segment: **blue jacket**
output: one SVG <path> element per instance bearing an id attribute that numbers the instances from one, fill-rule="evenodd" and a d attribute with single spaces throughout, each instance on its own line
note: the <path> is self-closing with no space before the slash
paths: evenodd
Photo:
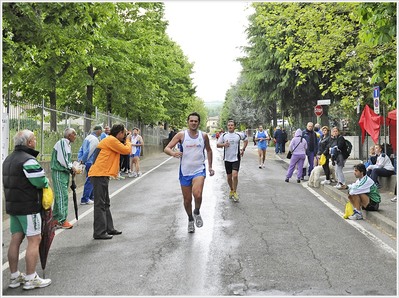
<path id="1" fill-rule="evenodd" d="M 311 151 L 315 153 L 315 155 L 318 151 L 318 143 L 317 136 L 315 131 L 309 131 L 306 129 L 302 131 L 302 135 L 303 137 L 306 141 L 308 145 L 307 147 L 306 154 L 308 155 Z"/>
<path id="2" fill-rule="evenodd" d="M 274 136 L 272 136 L 276 139 L 276 143 L 283 143 L 284 141 L 284 135 L 281 129 L 276 129 L 275 133 L 274 131 Z"/>
<path id="3" fill-rule="evenodd" d="M 92 165 L 93 160 L 94 152 L 99 142 L 97 135 L 93 132 L 85 138 L 81 147 L 78 153 L 78 161 L 82 161 L 85 163 L 91 163 Z"/>

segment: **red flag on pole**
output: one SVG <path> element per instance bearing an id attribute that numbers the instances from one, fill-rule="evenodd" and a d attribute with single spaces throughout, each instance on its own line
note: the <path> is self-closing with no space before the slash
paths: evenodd
<path id="1" fill-rule="evenodd" d="M 362 140 L 362 144 L 363 146 L 365 135 L 365 130 L 370 135 L 375 144 L 377 144 L 380 130 L 380 125 L 383 117 L 378 115 L 372 111 L 370 107 L 367 104 L 364 109 L 361 117 L 359 121 L 359 124 L 361 128 L 363 133 Z"/>

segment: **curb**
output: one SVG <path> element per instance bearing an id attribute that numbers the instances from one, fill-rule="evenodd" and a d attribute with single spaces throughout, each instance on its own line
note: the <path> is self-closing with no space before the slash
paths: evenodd
<path id="1" fill-rule="evenodd" d="M 363 217 L 380 228 L 387 233 L 396 237 L 397 233 L 397 223 L 378 212 L 373 212 L 362 210 Z M 327 194 L 328 194 L 345 205 L 348 200 L 346 193 L 329 185 L 320 185 L 320 189 Z"/>
<path id="2" fill-rule="evenodd" d="M 397 232 L 397 223 L 391 219 L 385 216 L 378 212 L 373 212 L 362 210 L 363 217 L 374 225 L 375 225 L 382 230 L 388 234 L 396 238 Z M 345 205 L 348 200 L 346 193 L 341 190 L 334 188 L 333 186 L 320 184 L 318 188 L 326 194 Z M 275 155 L 276 158 L 289 164 L 289 159 L 283 158 L 279 155 Z M 309 187 L 314 188 L 314 187 L 308 184 Z"/>

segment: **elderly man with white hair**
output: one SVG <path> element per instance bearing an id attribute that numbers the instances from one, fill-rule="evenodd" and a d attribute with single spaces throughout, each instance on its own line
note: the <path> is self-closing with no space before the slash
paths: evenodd
<path id="1" fill-rule="evenodd" d="M 75 168 L 72 164 L 72 156 L 70 143 L 73 143 L 77 137 L 76 132 L 73 128 L 66 128 L 63 133 L 64 137 L 54 145 L 51 160 L 52 177 L 54 190 L 54 201 L 53 214 L 54 224 L 56 228 L 61 228 L 70 229 L 74 226 L 67 221 L 68 211 L 68 187 L 70 179 L 70 174 L 76 172 Z"/>
<path id="2" fill-rule="evenodd" d="M 36 144 L 35 136 L 33 132 L 29 130 L 22 130 L 14 136 L 15 150 L 3 161 L 3 181 L 6 206 L 6 213 L 10 215 L 10 223 L 11 239 L 8 251 L 8 259 L 11 276 L 9 287 L 16 288 L 23 285 L 23 289 L 27 290 L 49 286 L 51 283 L 51 279 L 41 279 L 36 272 L 36 267 L 39 255 L 39 247 L 41 240 L 41 213 L 42 206 L 43 188 L 48 188 L 48 182 L 43 169 L 36 159 L 39 152 L 35 150 Z M 25 255 L 26 269 L 26 273 L 21 273 L 18 269 L 19 255 L 20 246 L 26 235 L 28 242 Z"/>

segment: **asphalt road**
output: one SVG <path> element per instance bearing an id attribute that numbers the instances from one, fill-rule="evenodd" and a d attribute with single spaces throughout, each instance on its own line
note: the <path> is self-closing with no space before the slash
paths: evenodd
<path id="1" fill-rule="evenodd" d="M 8 288 L 10 274 L 7 261 L 7 251 L 10 236 L 7 223 L 3 221 L 3 295 L 80 296 L 172 296 L 189 295 L 200 296 L 245 295 L 267 296 L 304 295 L 397 295 L 397 239 L 390 237 L 365 221 L 349 221 L 342 218 L 344 207 L 320 191 L 308 188 L 305 183 L 284 182 L 287 164 L 268 154 L 265 169 L 259 169 L 256 148 L 250 144 L 241 163 L 238 191 L 240 200 L 237 204 L 228 198 L 228 187 L 222 159 L 224 151 L 216 148 L 216 142 L 212 140 L 215 176 L 206 178 L 201 213 L 205 224 L 193 234 L 187 233 L 187 217 L 184 210 L 178 176 L 179 161 L 164 154 L 159 154 L 141 162 L 143 175 L 139 178 L 128 178 L 118 181 L 110 181 L 111 206 L 115 227 L 123 231 L 122 235 L 106 241 L 92 240 L 93 206 L 79 206 L 79 220 L 75 222 L 71 203 L 68 216 L 74 228 L 70 230 L 58 230 L 49 254 L 45 276 L 52 279 L 52 285 L 46 288 L 29 291 Z M 39 260 L 37 268 L 39 275 L 43 275 Z M 25 269 L 23 252 L 20 271 Z"/>

